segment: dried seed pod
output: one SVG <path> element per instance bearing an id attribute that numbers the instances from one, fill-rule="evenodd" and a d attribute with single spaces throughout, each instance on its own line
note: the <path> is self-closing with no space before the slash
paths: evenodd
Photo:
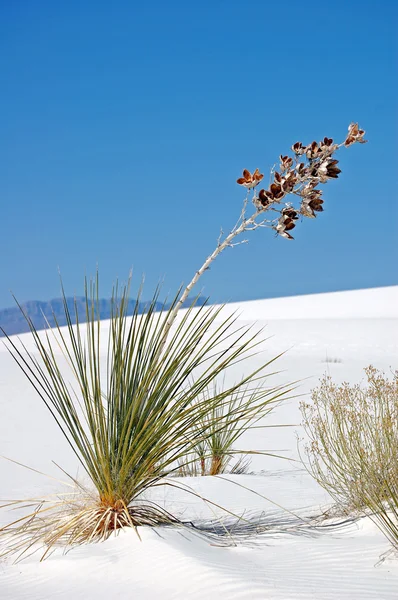
<path id="1" fill-rule="evenodd" d="M 278 201 L 283 198 L 285 194 L 282 188 L 282 185 L 278 183 L 272 183 L 270 187 L 270 191 L 273 197 L 274 201 Z"/>
<path id="2" fill-rule="evenodd" d="M 305 146 L 304 148 L 301 142 L 296 142 L 291 148 L 294 153 L 299 156 L 305 154 Z"/>
<path id="3" fill-rule="evenodd" d="M 305 177 L 308 171 L 306 167 L 305 163 L 299 163 L 296 167 L 295 169 L 297 173 L 297 175 L 301 178 Z"/>
<path id="4" fill-rule="evenodd" d="M 285 219 L 285 223 L 286 221 L 286 219 L 297 220 L 299 217 L 298 212 L 292 207 L 291 207 L 288 206 L 283 209 L 282 208 L 281 214 Z"/>
<path id="5" fill-rule="evenodd" d="M 283 192 L 288 193 L 292 192 L 297 182 L 297 176 L 294 171 L 289 171 L 283 179 L 282 184 Z"/>
<path id="6" fill-rule="evenodd" d="M 315 212 L 322 212 L 323 210 L 322 203 L 323 205 L 323 200 L 320 198 L 304 198 L 301 205 L 300 212 L 302 215 L 311 218 L 315 218 L 316 216 Z"/>
<path id="7" fill-rule="evenodd" d="M 358 123 L 351 123 L 348 128 L 348 134 L 344 143 L 345 146 L 347 147 L 357 142 L 362 143 L 362 144 L 367 142 L 367 140 L 364 140 L 363 137 L 365 134 L 365 130 L 360 129 L 358 125 Z"/>
<path id="8" fill-rule="evenodd" d="M 333 140 L 334 139 L 325 137 L 320 143 L 319 141 L 319 146 L 322 152 L 325 153 L 329 154 L 329 155 L 335 151 L 338 147 L 336 144 L 333 144 Z"/>
<path id="9" fill-rule="evenodd" d="M 268 190 L 262 189 L 261 189 L 258 197 L 259 201 L 263 207 L 267 207 L 268 206 L 274 201 L 273 196 Z"/>
<path id="10" fill-rule="evenodd" d="M 278 222 L 278 223 L 275 228 L 277 234 L 287 239 L 294 239 L 292 235 L 287 232 L 295 227 L 295 224 L 293 220 L 289 220 L 287 223 L 283 222 Z"/>
<path id="11" fill-rule="evenodd" d="M 306 147 L 305 152 L 306 155 L 309 160 L 312 160 L 316 158 L 322 154 L 322 150 L 318 145 L 316 141 L 313 141 L 311 144 Z"/>
<path id="12" fill-rule="evenodd" d="M 237 179 L 237 184 L 242 185 L 248 189 L 251 189 L 257 186 L 259 182 L 263 179 L 264 175 L 260 173 L 258 167 L 253 174 L 245 168 L 243 171 L 243 177 Z"/>
<path id="13" fill-rule="evenodd" d="M 293 166 L 293 159 L 287 155 L 285 156 L 280 155 L 280 168 L 282 172 L 286 172 L 285 171 Z"/>

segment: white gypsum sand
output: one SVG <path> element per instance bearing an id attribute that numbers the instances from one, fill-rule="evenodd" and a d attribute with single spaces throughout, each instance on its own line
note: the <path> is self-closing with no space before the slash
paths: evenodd
<path id="1" fill-rule="evenodd" d="M 133 530 L 123 531 L 103 543 L 77 547 L 64 556 L 60 550 L 40 564 L 39 553 L 15 565 L 9 560 L 0 563 L 0 596 L 2 600 L 71 598 L 75 600 L 120 598 L 167 599 L 239 599 L 394 600 L 398 595 L 398 560 L 389 558 L 377 565 L 380 556 L 389 549 L 388 542 L 368 519 L 325 530 L 310 530 L 262 496 L 300 515 L 318 514 L 330 502 L 324 491 L 309 477 L 300 464 L 258 455 L 253 457 L 249 475 L 227 476 L 233 483 L 217 478 L 188 478 L 181 480 L 205 497 L 248 519 L 264 512 L 263 521 L 270 524 L 269 532 L 245 542 L 236 528 L 236 546 L 223 547 L 224 540 L 208 540 L 180 530 L 140 528 L 141 542 Z M 270 379 L 270 384 L 302 380 L 296 393 L 307 394 L 326 370 L 338 381 L 358 382 L 363 379 L 363 367 L 371 363 L 386 372 L 397 367 L 398 351 L 398 287 L 383 288 L 229 304 L 226 309 L 240 311 L 240 322 L 256 322 L 270 338 L 262 347 L 262 355 L 251 359 L 251 368 L 283 351 L 287 351 L 271 368 L 281 372 Z M 73 475 L 85 479 L 81 468 L 49 413 L 3 346 L 0 351 L 0 453 L 61 480 L 66 478 L 52 461 Z M 266 424 L 293 424 L 288 428 L 256 429 L 245 434 L 238 447 L 272 451 L 297 459 L 296 431 L 300 434 L 298 398 L 284 403 L 267 420 Z M 2 459 L 0 465 L 1 499 L 37 497 L 64 490 L 61 483 Z M 200 523 L 222 513 L 191 495 L 168 488 L 160 488 L 154 497 L 185 520 Z M 1 510 L 0 520 L 3 524 L 12 519 L 12 512 Z M 229 378 L 239 379 L 242 373 L 238 364 Z M 30 335 L 20 336 L 31 349 Z M 260 495 L 255 495 L 239 485 L 249 487 Z"/>

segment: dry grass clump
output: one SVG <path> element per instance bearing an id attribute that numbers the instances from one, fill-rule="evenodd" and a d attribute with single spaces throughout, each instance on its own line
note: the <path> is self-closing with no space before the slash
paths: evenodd
<path id="1" fill-rule="evenodd" d="M 304 419 L 303 424 L 309 439 L 306 451 L 309 462 L 307 466 L 312 475 L 345 510 L 353 510 L 370 516 L 393 545 L 398 550 L 398 370 L 391 379 L 370 365 L 365 370 L 367 386 L 344 384 L 336 385 L 328 375 L 324 377 L 319 388 L 315 389 L 312 394 L 312 404 L 302 403 L 301 408 Z"/>
<path id="2" fill-rule="evenodd" d="M 137 525 L 146 525 L 153 526 L 163 524 L 177 524 L 178 520 L 164 510 L 145 502 L 141 504 L 137 503 L 133 506 L 127 506 L 122 499 L 112 504 L 101 501 L 97 496 L 77 484 L 73 492 L 43 499 L 39 501 L 35 499 L 11 502 L 2 506 L 12 508 L 26 513 L 0 530 L 5 542 L 5 548 L 1 556 L 17 555 L 17 559 L 26 557 L 28 553 L 32 548 L 32 553 L 39 548 L 44 548 L 41 561 L 50 555 L 59 544 L 65 548 L 81 544 L 106 540 L 110 534 L 126 527 L 132 527 L 137 531 Z"/>

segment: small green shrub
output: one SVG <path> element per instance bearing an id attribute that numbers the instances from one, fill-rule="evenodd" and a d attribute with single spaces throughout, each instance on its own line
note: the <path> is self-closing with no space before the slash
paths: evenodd
<path id="1" fill-rule="evenodd" d="M 187 463 L 180 462 L 180 474 L 191 476 L 217 475 L 228 472 L 236 474 L 241 474 L 247 472 L 250 462 L 250 454 L 255 454 L 254 451 L 246 451 L 235 448 L 235 444 L 247 430 L 254 427 L 256 423 L 268 415 L 279 401 L 274 389 L 270 390 L 270 394 L 273 398 L 269 404 L 259 403 L 257 398 L 262 398 L 265 391 L 263 385 L 256 387 L 254 390 L 246 387 L 237 390 L 221 404 L 215 405 L 211 399 L 221 393 L 220 387 L 216 383 L 213 388 L 204 391 L 201 401 L 208 401 L 209 412 L 203 415 L 195 426 L 195 431 L 206 431 L 205 439 L 200 439 L 194 446 L 190 457 Z M 234 457 L 238 457 L 234 462 Z"/>

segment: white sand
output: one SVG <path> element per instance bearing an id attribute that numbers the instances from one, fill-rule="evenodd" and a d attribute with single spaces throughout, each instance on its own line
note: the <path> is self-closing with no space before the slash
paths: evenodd
<path id="1" fill-rule="evenodd" d="M 147 599 L 234 599 L 395 600 L 398 596 L 398 560 L 389 559 L 378 565 L 379 558 L 390 546 L 371 521 L 363 520 L 340 529 L 315 533 L 311 538 L 303 528 L 294 534 L 275 532 L 257 538 L 253 546 L 217 547 L 203 539 L 174 530 L 140 528 L 141 543 L 133 531 L 126 531 L 104 543 L 77 548 L 65 555 L 59 552 L 40 564 L 36 555 L 15 566 L 8 561 L 0 564 L 0 596 L 1 600 L 46 599 L 100 600 L 140 598 Z M 326 370 L 337 380 L 360 381 L 363 377 L 362 368 L 370 363 L 385 370 L 398 367 L 398 291 L 396 287 L 230 304 L 227 309 L 239 309 L 242 322 L 256 321 L 260 326 L 267 325 L 266 336 L 272 336 L 264 346 L 262 355 L 251 361 L 250 368 L 284 350 L 289 350 L 274 366 L 283 372 L 274 377 L 275 383 L 302 380 L 298 392 L 306 395 Z M 0 354 L 0 453 L 56 477 L 61 477 L 52 460 L 74 474 L 80 474 L 77 462 L 47 411 L 3 347 Z M 328 498 L 298 464 L 259 456 L 253 459 L 251 468 L 257 474 L 229 477 L 291 510 L 317 511 L 328 503 Z M 285 451 L 286 456 L 297 457 L 296 432 L 300 433 L 298 399 L 293 399 L 278 409 L 268 422 L 294 424 L 293 428 L 257 430 L 247 434 L 239 447 Z M 276 510 L 275 505 L 232 483 L 213 477 L 184 480 L 203 495 L 237 513 L 247 515 Z M 1 498 L 30 497 L 61 489 L 60 484 L 2 459 L 0 465 Z M 212 518 L 212 511 L 195 497 L 168 489 L 158 492 L 158 500 L 187 519 Z M 12 519 L 11 513 L 1 510 L 0 523 Z M 237 369 L 233 376 L 238 379 L 242 372 Z"/>

